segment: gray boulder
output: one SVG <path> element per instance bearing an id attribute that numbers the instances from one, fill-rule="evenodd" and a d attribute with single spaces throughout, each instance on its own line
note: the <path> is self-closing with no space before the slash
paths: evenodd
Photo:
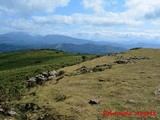
<path id="1" fill-rule="evenodd" d="M 127 100 L 127 103 L 132 104 L 138 103 L 134 100 Z"/>
<path id="2" fill-rule="evenodd" d="M 160 88 L 155 91 L 154 92 L 155 95 L 160 95 Z"/>
<path id="3" fill-rule="evenodd" d="M 79 72 L 77 73 L 83 74 L 93 72 L 92 69 L 93 68 L 88 68 L 85 66 L 83 66 L 75 71 Z"/>
<path id="4" fill-rule="evenodd" d="M 6 113 L 11 116 L 18 114 L 14 111 L 12 110 L 11 110 Z"/>
<path id="5" fill-rule="evenodd" d="M 91 99 L 89 102 L 89 104 L 94 105 L 99 104 L 99 101 L 94 99 Z"/>
<path id="6" fill-rule="evenodd" d="M 55 76 L 50 76 L 46 79 L 48 80 L 52 80 L 54 77 Z"/>
<path id="7" fill-rule="evenodd" d="M 129 61 L 126 59 L 121 59 L 116 61 L 115 62 L 115 63 L 120 64 L 127 64 Z"/>
<path id="8" fill-rule="evenodd" d="M 48 72 L 44 72 L 41 74 L 45 77 L 49 77 L 49 73 Z"/>
<path id="9" fill-rule="evenodd" d="M 33 77 L 31 78 L 25 82 L 25 84 L 27 87 L 28 88 L 37 86 L 36 85 L 36 79 L 37 78 Z"/>
<path id="10" fill-rule="evenodd" d="M 47 80 L 47 77 L 43 76 L 45 75 L 40 74 L 36 76 L 36 80 Z"/>
<path id="11" fill-rule="evenodd" d="M 55 70 L 51 71 L 48 72 L 49 76 L 57 76 L 58 74 L 59 73 Z"/>

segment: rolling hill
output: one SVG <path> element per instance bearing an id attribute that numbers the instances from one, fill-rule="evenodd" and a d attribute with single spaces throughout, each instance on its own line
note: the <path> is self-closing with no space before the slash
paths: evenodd
<path id="1" fill-rule="evenodd" d="M 0 90 L 1 92 L 1 88 L 5 88 L 5 93 L 3 94 L 7 95 L 7 98 L 10 97 L 9 99 L 13 99 L 11 98 L 15 96 L 11 94 L 8 97 L 8 90 L 13 88 L 18 87 L 20 92 L 21 87 L 20 83 L 27 79 L 29 77 L 31 77 L 37 74 L 42 72 L 47 71 L 54 69 L 58 69 L 66 66 L 70 66 L 84 61 L 87 60 L 93 59 L 95 56 L 96 55 L 82 55 L 72 54 L 60 51 L 54 50 L 33 50 L 29 51 L 23 51 L 17 52 L 1 53 L 0 56 Z M 3 99 L 4 98 L 0 98 L 0 103 Z M 82 59 L 82 56 L 85 56 L 85 59 Z"/>
<path id="2" fill-rule="evenodd" d="M 47 81 L 42 85 L 30 88 L 19 100 L 9 102 L 8 108 L 12 109 L 12 118 L 20 119 L 43 120 L 105 120 L 103 119 L 112 120 L 118 120 L 116 119 L 125 120 L 135 120 L 139 119 L 158 120 L 159 118 L 160 110 L 159 106 L 160 100 L 160 85 L 159 87 L 160 79 L 160 49 L 137 49 L 135 50 L 131 50 L 125 53 L 110 55 L 103 56 L 87 61 L 70 66 L 64 67 L 59 69 L 59 71 L 63 71 L 65 74 L 57 78 L 57 76 L 51 80 Z M 129 112 L 133 114 L 129 116 L 119 116 L 115 114 L 111 116 L 107 116 L 106 110 L 116 112 Z M 17 68 L 11 67 L 13 68 L 7 67 L 10 69 L 14 68 L 13 71 L 7 71 L 13 76 L 19 73 L 14 74 L 14 72 Z M 10 116 L 1 114 L 0 117 L 3 118 L 9 118 Z M 153 112 L 157 114 L 151 116 L 148 112 Z M 55 60 L 57 61 L 61 60 L 65 62 L 66 60 L 59 59 Z M 42 66 L 36 65 L 37 69 Z M 71 64 L 74 60 L 72 58 L 70 62 Z M 19 65 L 20 70 L 23 70 L 20 66 L 24 65 Z M 24 67 L 28 61 L 25 61 Z M 139 112 L 139 114 L 135 115 L 136 112 Z M 7 68 L 5 65 L 2 67 Z M 46 61 L 46 65 L 47 63 L 50 61 Z M 21 58 L 22 62 L 24 60 Z M 7 54 L 4 56 L 7 57 Z"/>

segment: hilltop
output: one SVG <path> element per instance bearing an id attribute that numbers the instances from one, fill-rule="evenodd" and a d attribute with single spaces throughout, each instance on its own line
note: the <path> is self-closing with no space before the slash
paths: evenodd
<path id="1" fill-rule="evenodd" d="M 118 111 L 122 112 L 126 110 L 133 112 L 149 112 L 153 111 L 157 113 L 156 117 L 148 117 L 145 119 L 152 120 L 158 120 L 160 112 L 159 106 L 160 100 L 160 85 L 159 87 L 160 79 L 160 49 L 134 49 L 136 50 L 131 50 L 125 53 L 108 55 L 99 57 L 92 60 L 87 61 L 75 64 L 71 66 L 65 67 L 58 69 L 59 71 L 63 71 L 64 73 L 60 79 L 54 78 L 52 80 L 46 81 L 44 85 L 39 85 L 30 89 L 20 100 L 16 101 L 12 101 L 12 107 L 15 108 L 16 114 L 17 119 L 21 119 L 42 120 L 101 120 L 105 119 L 110 120 L 117 120 L 115 119 L 128 120 L 143 119 L 145 118 L 136 116 L 125 117 L 118 117 L 114 116 L 110 117 L 103 117 L 102 114 L 106 110 Z"/>

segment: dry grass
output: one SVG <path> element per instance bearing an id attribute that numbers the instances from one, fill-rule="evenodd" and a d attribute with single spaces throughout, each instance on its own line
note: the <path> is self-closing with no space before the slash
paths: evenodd
<path id="1" fill-rule="evenodd" d="M 47 83 L 43 86 L 38 87 L 31 90 L 30 92 L 36 91 L 36 96 L 25 96 L 23 100 L 19 101 L 24 103 L 28 102 L 32 102 L 36 103 L 41 106 L 45 106 L 52 109 L 48 113 L 52 114 L 56 111 L 58 115 L 68 116 L 72 116 L 73 119 L 78 120 L 98 120 L 98 117 L 103 120 L 142 120 L 145 118 L 127 117 L 107 117 L 103 118 L 102 113 L 104 109 L 108 110 L 117 111 L 123 111 L 127 108 L 130 112 L 141 111 L 155 111 L 160 115 L 160 96 L 152 94 L 158 88 L 160 88 L 160 49 L 141 49 L 139 50 L 134 50 L 124 54 L 119 54 L 115 56 L 106 56 L 82 63 L 74 66 L 68 67 L 61 69 L 69 73 L 75 73 L 75 70 L 83 66 L 93 67 L 100 64 L 104 64 L 113 63 L 116 59 L 121 58 L 127 58 L 137 56 L 145 56 L 151 58 L 148 60 L 144 60 L 136 61 L 136 63 L 131 64 L 131 63 L 119 65 L 114 65 L 112 69 L 108 69 L 104 71 L 100 72 L 89 73 L 80 75 L 72 76 L 66 76 L 62 79 L 56 84 L 54 80 Z M 100 100 L 100 104 L 95 105 L 91 105 L 88 103 L 90 99 L 95 99 Z M 56 97 L 62 97 L 63 100 L 56 102 Z M 131 103 L 127 103 L 128 100 L 133 100 L 137 102 L 133 104 Z M 158 115 L 157 118 L 148 118 L 148 120 L 156 120 L 160 119 Z M 104 79 L 104 82 L 100 82 L 99 79 Z M 66 97 L 63 99 L 64 95 Z"/>

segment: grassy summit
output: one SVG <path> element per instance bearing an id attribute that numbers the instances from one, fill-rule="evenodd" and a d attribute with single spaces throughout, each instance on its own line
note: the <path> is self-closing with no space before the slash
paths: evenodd
<path id="1" fill-rule="evenodd" d="M 54 80 L 46 82 L 44 86 L 39 86 L 32 89 L 20 100 L 13 103 L 19 106 L 28 105 L 28 103 L 34 103 L 42 109 L 30 109 L 27 111 L 19 113 L 17 119 L 21 119 L 20 114 L 24 114 L 32 120 L 40 119 L 41 118 L 49 120 L 57 119 L 58 120 L 109 120 L 143 120 L 144 117 L 135 116 L 125 117 L 118 117 L 114 116 L 106 117 L 108 116 L 103 117 L 102 114 L 104 110 L 109 110 L 122 112 L 126 110 L 126 109 L 134 114 L 136 111 L 143 112 L 149 112 L 153 111 L 157 113 L 156 117 L 148 117 L 144 119 L 151 120 L 159 120 L 160 108 L 159 106 L 160 102 L 160 92 L 156 91 L 160 88 L 160 49 L 140 49 L 136 50 L 132 50 L 126 53 L 109 56 L 105 56 L 81 63 L 75 65 L 62 68 L 60 68 L 68 74 L 58 81 L 58 83 Z M 77 74 L 76 70 L 84 66 L 87 68 L 92 68 L 98 65 L 103 65 L 106 64 L 113 64 L 112 68 L 108 69 L 101 70 L 94 72 L 88 72 L 84 74 Z M 132 61 L 126 64 L 116 64 L 115 61 L 122 59 L 127 59 L 130 58 L 148 58 L 144 59 Z M 98 104 L 94 105 L 89 104 L 90 99 L 94 99 L 100 102 Z M 17 111 L 19 111 L 18 107 L 15 107 Z"/>

